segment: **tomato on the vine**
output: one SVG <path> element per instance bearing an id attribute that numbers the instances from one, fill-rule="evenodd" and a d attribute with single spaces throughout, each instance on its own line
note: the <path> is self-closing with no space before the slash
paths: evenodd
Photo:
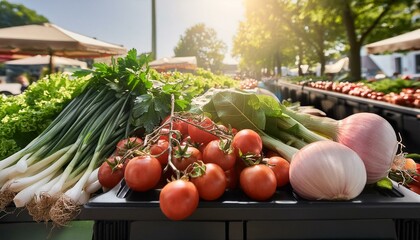
<path id="1" fill-rule="evenodd" d="M 418 194 L 420 194 L 420 163 L 416 163 L 416 174 L 412 177 L 413 179 L 408 185 L 409 189 L 414 192 Z"/>
<path id="2" fill-rule="evenodd" d="M 151 189 L 155 187 L 159 181 L 161 177 L 162 172 L 162 168 L 160 162 L 155 158 L 149 155 L 141 155 L 143 156 L 138 156 L 131 159 L 127 165 L 125 169 L 124 175 L 127 186 L 131 189 L 135 191 L 146 191 Z"/>
<path id="3" fill-rule="evenodd" d="M 112 156 L 107 159 L 107 160 L 103 162 L 99 168 L 98 173 L 98 179 L 100 184 L 104 187 L 110 189 L 114 187 L 123 179 L 124 175 L 124 168 L 125 168 L 123 164 L 119 162 L 116 156 Z"/>
<path id="4" fill-rule="evenodd" d="M 236 155 L 240 158 L 240 155 L 248 154 L 255 155 L 260 155 L 262 151 L 262 140 L 258 133 L 256 131 L 249 129 L 244 129 L 237 132 L 232 141 L 232 146 L 234 147 Z"/>
<path id="5" fill-rule="evenodd" d="M 274 172 L 267 166 L 262 164 L 253 165 L 245 168 L 240 174 L 240 185 L 246 195 L 252 199 L 259 201 L 263 201 L 268 199 L 273 196 L 275 192 L 277 187 L 277 183 L 276 178 Z"/>
<path id="6" fill-rule="evenodd" d="M 202 155 L 203 153 L 203 159 L 202 159 L 204 163 L 214 163 L 218 165 L 225 171 L 232 169 L 235 165 L 236 159 L 236 155 L 233 150 L 233 147 L 230 145 L 225 145 L 229 143 L 227 143 L 218 139 L 219 140 L 214 140 L 208 143 L 204 149 Z"/>
<path id="7" fill-rule="evenodd" d="M 159 140 L 164 140 L 169 142 L 169 135 L 170 131 L 169 128 L 165 127 L 161 129 L 160 128 L 159 135 Z M 178 139 L 178 137 L 176 133 L 174 132 L 172 132 L 171 137 L 174 139 Z"/>
<path id="8" fill-rule="evenodd" d="M 203 121 L 197 122 L 191 122 L 206 130 L 203 130 L 191 124 L 188 125 L 188 132 L 190 136 L 192 141 L 194 142 L 206 144 L 213 140 L 219 139 L 218 138 L 218 137 L 208 132 L 214 128 L 214 124 L 212 120 L 208 117 L 204 117 Z"/>
<path id="9" fill-rule="evenodd" d="M 173 220 L 182 220 L 193 214 L 197 207 L 199 202 L 199 194 L 197 189 L 193 183 L 182 179 L 179 179 L 174 181 L 170 182 L 163 187 L 160 193 L 159 200 L 160 209 L 164 214 L 167 218 Z"/>
<path id="10" fill-rule="evenodd" d="M 202 167 L 205 168 L 205 172 L 197 171 L 202 175 L 198 176 L 192 176 L 191 181 L 196 187 L 199 193 L 200 198 L 210 201 L 215 200 L 221 197 L 226 190 L 227 182 L 226 176 L 222 168 L 216 164 L 212 163 L 208 163 L 198 167 L 198 168 Z"/>
<path id="11" fill-rule="evenodd" d="M 269 158 L 276 156 L 280 156 L 277 152 L 270 150 L 266 150 L 264 153 L 264 157 Z"/>
<path id="12" fill-rule="evenodd" d="M 175 118 L 172 123 L 173 129 L 174 130 L 178 130 L 182 136 L 183 137 L 187 136 L 188 134 L 188 123 L 182 120 L 178 119 Z M 168 124 L 167 128 L 169 128 L 169 120 L 170 116 L 167 116 L 167 117 L 163 119 L 161 125 L 166 124 Z"/>
<path id="13" fill-rule="evenodd" d="M 154 157 L 158 159 L 162 166 L 164 166 L 168 163 L 169 149 L 169 144 L 167 140 L 159 139 L 156 143 L 151 145 L 150 150 L 150 154 L 154 156 Z"/>
<path id="14" fill-rule="evenodd" d="M 129 137 L 131 138 L 126 138 L 121 140 L 117 143 L 116 148 L 115 154 L 121 156 L 122 156 L 129 150 L 140 147 L 143 143 L 143 141 L 141 138 L 135 137 Z"/>
<path id="15" fill-rule="evenodd" d="M 176 147 L 172 150 L 174 150 L 172 154 L 172 162 L 175 167 L 180 171 L 184 171 L 189 166 L 195 162 L 199 161 L 197 160 L 202 160 L 202 154 L 197 148 L 187 145 Z"/>
<path id="16" fill-rule="evenodd" d="M 273 156 L 273 157 L 268 158 L 267 162 L 269 167 L 272 169 L 276 177 L 277 183 L 277 187 L 281 187 L 287 185 L 289 182 L 289 171 L 290 165 L 288 161 L 281 157 L 277 156 Z"/>
<path id="17" fill-rule="evenodd" d="M 226 181 L 227 179 L 227 184 L 226 188 L 229 189 L 235 189 L 237 187 L 239 179 L 239 175 L 238 172 L 234 166 L 232 169 L 225 171 Z"/>

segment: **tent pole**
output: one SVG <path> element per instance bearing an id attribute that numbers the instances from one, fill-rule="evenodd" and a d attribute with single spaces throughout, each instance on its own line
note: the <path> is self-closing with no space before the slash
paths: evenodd
<path id="1" fill-rule="evenodd" d="M 51 50 L 49 50 L 49 63 L 48 70 L 48 74 L 52 74 L 54 72 L 53 59 L 53 51 Z"/>
<path id="2" fill-rule="evenodd" d="M 152 0 L 152 60 L 156 60 L 157 55 L 156 32 L 156 0 Z"/>

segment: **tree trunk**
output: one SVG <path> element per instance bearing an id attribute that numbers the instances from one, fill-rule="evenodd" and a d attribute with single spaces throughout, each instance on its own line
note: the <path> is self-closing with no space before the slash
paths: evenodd
<path id="1" fill-rule="evenodd" d="M 314 47 L 316 50 L 318 56 L 318 60 L 320 64 L 320 76 L 323 76 L 325 71 L 326 59 L 325 52 L 325 36 L 322 34 L 320 34 L 315 46 Z M 325 32 L 325 29 L 322 24 L 317 27 L 317 31 L 321 33 Z"/>
<path id="2" fill-rule="evenodd" d="M 361 48 L 359 44 L 357 43 L 351 47 L 350 50 L 349 61 L 350 73 L 351 81 L 357 81 L 361 80 L 361 55 L 360 50 Z"/>
<path id="3" fill-rule="evenodd" d="M 279 50 L 277 50 L 274 55 L 274 67 L 277 68 L 277 75 L 281 77 L 282 75 L 282 67 L 281 58 Z"/>
<path id="4" fill-rule="evenodd" d="M 319 61 L 321 66 L 319 67 L 321 68 L 320 71 L 320 75 L 323 76 L 325 71 L 326 59 L 324 52 L 320 53 L 319 54 Z"/>
<path id="5" fill-rule="evenodd" d="M 298 46 L 299 50 L 298 48 L 298 74 L 299 76 L 303 76 L 303 72 L 301 67 L 302 63 L 303 55 L 303 47 L 300 41 L 299 40 Z"/>
<path id="6" fill-rule="evenodd" d="M 359 81 L 361 78 L 361 62 L 360 45 L 357 39 L 356 33 L 353 13 L 352 13 L 349 1 L 343 0 L 342 3 L 342 15 L 350 47 L 349 62 L 350 71 L 350 75 L 351 81 Z"/>

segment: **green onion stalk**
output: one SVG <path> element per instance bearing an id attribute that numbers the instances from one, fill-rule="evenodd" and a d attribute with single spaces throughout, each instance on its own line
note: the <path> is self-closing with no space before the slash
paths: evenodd
<path id="1" fill-rule="evenodd" d="M 48 127 L 36 138 L 20 151 L 5 159 L 0 161 L 0 169 L 1 197 L 0 207 L 4 208 L 12 202 L 17 207 L 27 207 L 29 212 L 33 214 L 34 219 L 53 220 L 56 224 L 63 225 L 74 217 L 77 212 L 77 208 L 66 216 L 58 213 L 56 209 L 62 210 L 66 207 L 61 205 L 64 201 L 63 199 L 69 200 L 72 204 L 66 206 L 79 206 L 79 200 L 83 195 L 83 190 L 91 174 L 102 162 L 103 158 L 113 152 L 116 141 L 123 138 L 126 134 L 127 126 L 130 112 L 129 108 L 132 97 L 128 92 L 117 96 L 114 90 L 105 87 L 97 90 L 90 89 L 74 99 Z"/>
<path id="2" fill-rule="evenodd" d="M 75 217 L 80 210 L 80 205 L 85 203 L 92 193 L 96 192 L 100 187 L 97 176 L 98 169 L 105 159 L 113 153 L 117 142 L 141 127 L 147 133 L 152 131 L 169 112 L 170 108 L 170 97 L 173 93 L 176 98 L 176 108 L 183 110 L 190 104 L 192 97 L 197 91 L 182 91 L 183 86 L 175 82 L 166 84 L 152 78 L 147 65 L 147 56 L 138 56 L 135 50 L 130 50 L 126 57 L 114 60 L 110 66 L 103 63 L 96 63 L 93 70 L 84 70 L 74 74 L 74 77 L 90 77 L 89 81 L 81 94 L 74 98 L 69 103 L 42 133 L 19 151 L 0 161 L 0 210 L 4 210 L 11 202 L 17 207 L 26 207 L 35 221 L 47 221 L 51 220 L 58 225 L 64 225 Z"/>

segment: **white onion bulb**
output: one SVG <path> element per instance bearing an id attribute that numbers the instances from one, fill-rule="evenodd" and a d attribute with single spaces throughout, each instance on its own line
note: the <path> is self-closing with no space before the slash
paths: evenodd
<path id="1" fill-rule="evenodd" d="M 295 192 L 300 196 L 306 199 L 313 200 L 349 200 L 358 196 L 363 190 L 366 184 L 367 176 L 365 166 L 358 154 L 351 149 L 339 143 L 332 141 L 319 141 L 307 145 L 296 153 L 293 157 L 291 162 L 289 175 L 291 184 Z"/>

